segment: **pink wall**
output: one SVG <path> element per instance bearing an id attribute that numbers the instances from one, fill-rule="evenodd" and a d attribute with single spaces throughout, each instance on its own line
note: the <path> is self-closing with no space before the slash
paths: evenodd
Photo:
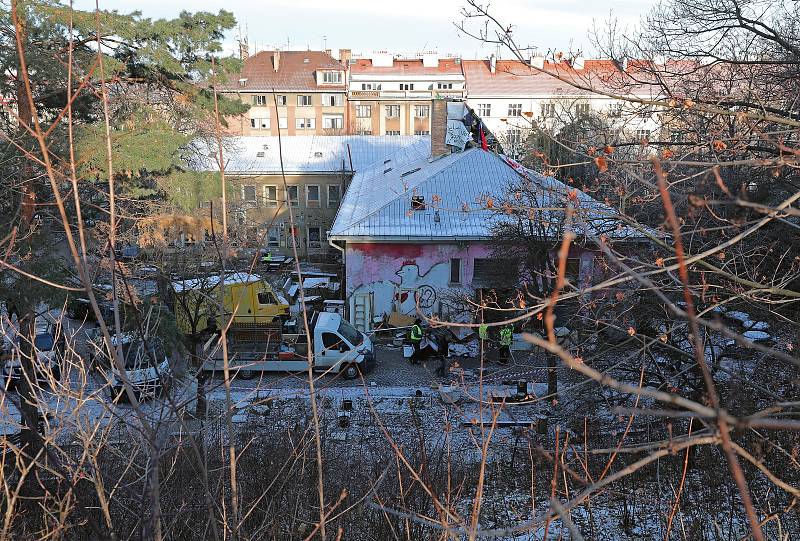
<path id="1" fill-rule="evenodd" d="M 363 328 L 369 328 L 369 323 L 359 321 L 356 299 L 368 305 L 365 321 L 398 311 L 411 315 L 416 313 L 416 299 L 427 314 L 447 313 L 447 299 L 465 291 L 472 293 L 473 264 L 474 258 L 487 258 L 491 256 L 491 248 L 485 243 L 433 243 L 429 244 L 373 243 L 346 243 L 346 290 L 350 308 L 349 314 L 352 322 Z M 461 270 L 460 283 L 450 283 L 450 260 L 455 258 L 461 259 Z"/>

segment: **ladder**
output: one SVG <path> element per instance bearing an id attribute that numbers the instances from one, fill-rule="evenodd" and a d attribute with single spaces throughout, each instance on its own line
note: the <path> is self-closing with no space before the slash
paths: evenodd
<path id="1" fill-rule="evenodd" d="M 368 293 L 356 294 L 353 301 L 353 323 L 355 327 L 363 332 L 370 330 L 371 322 L 371 300 L 372 292 Z"/>

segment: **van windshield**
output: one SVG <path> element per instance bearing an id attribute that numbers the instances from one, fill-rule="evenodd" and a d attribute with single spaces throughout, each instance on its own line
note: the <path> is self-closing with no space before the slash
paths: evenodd
<path id="1" fill-rule="evenodd" d="M 165 359 L 165 354 L 162 346 L 158 342 L 154 343 L 152 339 L 148 342 L 146 350 L 144 342 L 136 341 L 128 343 L 122 344 L 123 356 L 126 369 L 141 369 L 160 364 Z"/>
<path id="2" fill-rule="evenodd" d="M 40 351 L 51 351 L 54 347 L 54 340 L 51 334 L 40 334 L 35 337 L 34 342 L 35 347 Z"/>
<path id="3" fill-rule="evenodd" d="M 356 329 L 346 321 L 342 319 L 338 328 L 339 335 L 346 339 L 348 342 L 354 346 L 359 346 L 363 341 L 363 335 Z"/>

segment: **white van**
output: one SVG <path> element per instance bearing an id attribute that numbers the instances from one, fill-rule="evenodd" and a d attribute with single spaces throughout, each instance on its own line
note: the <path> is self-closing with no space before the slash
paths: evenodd
<path id="1" fill-rule="evenodd" d="M 308 345 L 306 334 L 283 334 L 280 325 L 233 324 L 227 333 L 229 368 L 246 380 L 260 371 L 304 371 L 308 369 Z M 375 360 L 374 346 L 370 338 L 356 329 L 338 313 L 320 312 L 312 316 L 310 323 L 315 370 L 341 373 L 346 379 L 355 379 L 360 373 L 366 373 L 374 368 Z M 209 371 L 222 371 L 224 365 L 222 348 L 219 336 L 214 336 L 205 344 L 203 369 Z"/>

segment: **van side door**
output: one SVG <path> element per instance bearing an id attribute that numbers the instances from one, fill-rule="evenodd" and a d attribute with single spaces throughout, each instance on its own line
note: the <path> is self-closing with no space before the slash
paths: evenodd
<path id="1" fill-rule="evenodd" d="M 316 364 L 327 368 L 335 365 L 343 358 L 347 356 L 350 350 L 350 346 L 336 333 L 322 330 L 317 349 Z"/>

